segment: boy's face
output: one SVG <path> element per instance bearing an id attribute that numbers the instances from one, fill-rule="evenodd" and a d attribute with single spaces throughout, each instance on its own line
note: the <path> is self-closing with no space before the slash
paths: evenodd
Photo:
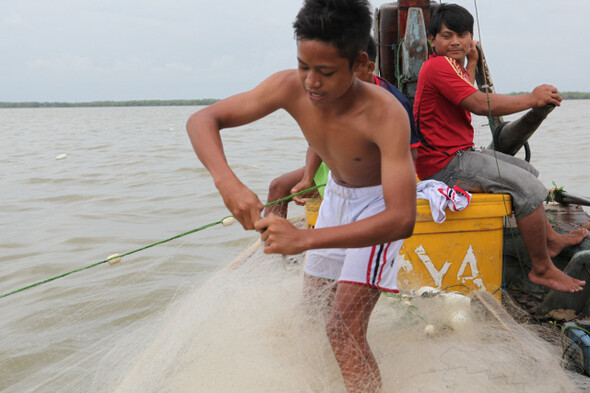
<path id="1" fill-rule="evenodd" d="M 341 97 L 347 92 L 354 81 L 355 75 L 355 71 L 359 65 L 358 59 L 350 69 L 349 60 L 341 57 L 337 48 L 331 44 L 316 40 L 299 39 L 297 43 L 298 69 L 299 76 L 308 98 L 313 104 L 322 105 L 336 100 Z"/>
<path id="2" fill-rule="evenodd" d="M 446 56 L 451 57 L 462 65 L 464 64 L 466 56 L 470 50 L 472 41 L 472 34 L 467 31 L 459 33 L 449 29 L 443 22 L 440 30 L 435 37 L 431 36 L 429 38 L 437 55 Z"/>

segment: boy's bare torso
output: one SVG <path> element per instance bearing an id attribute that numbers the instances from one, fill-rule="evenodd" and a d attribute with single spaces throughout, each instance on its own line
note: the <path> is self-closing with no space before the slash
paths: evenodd
<path id="1" fill-rule="evenodd" d="M 332 170 L 332 177 L 341 185 L 351 187 L 366 187 L 382 184 L 386 210 L 370 218 L 345 226 L 323 231 L 316 231 L 314 237 L 306 233 L 297 233 L 298 241 L 287 240 L 288 235 L 282 234 L 265 247 L 265 252 L 296 253 L 303 249 L 338 247 L 362 247 L 409 236 L 413 227 L 415 204 L 415 178 L 412 159 L 409 151 L 410 127 L 407 113 L 397 99 L 383 88 L 356 79 L 355 71 L 368 60 L 365 52 L 361 52 L 353 63 L 341 56 L 335 46 L 320 41 L 299 39 L 298 44 L 298 69 L 276 72 L 252 90 L 228 98 L 196 113 L 190 118 L 186 128 L 199 158 L 211 173 L 227 207 L 246 229 L 252 229 L 255 225 L 269 229 L 270 222 L 259 217 L 263 206 L 258 197 L 237 178 L 229 166 L 224 152 L 219 130 L 251 123 L 279 109 L 285 109 L 297 122 L 310 145 Z"/>
<path id="2" fill-rule="evenodd" d="M 382 89 L 356 79 L 349 92 L 350 96 L 341 98 L 341 105 L 329 108 L 325 108 L 310 101 L 305 90 L 302 86 L 296 70 L 283 71 L 281 86 L 287 101 L 283 107 L 289 112 L 298 123 L 309 144 L 329 167 L 336 182 L 347 187 L 363 187 L 381 184 L 381 153 L 375 138 L 375 133 L 389 133 L 392 143 L 405 140 L 403 123 L 395 128 L 384 129 L 381 119 L 385 110 L 376 108 L 385 108 L 390 105 L 395 105 L 398 111 L 403 111 L 401 105 Z M 401 114 L 400 123 L 407 122 L 407 115 Z"/>

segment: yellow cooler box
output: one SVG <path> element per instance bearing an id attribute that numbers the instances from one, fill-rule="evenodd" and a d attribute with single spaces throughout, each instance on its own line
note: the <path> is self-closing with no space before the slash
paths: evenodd
<path id="1" fill-rule="evenodd" d="M 502 285 L 503 230 L 504 218 L 511 210 L 511 200 L 509 195 L 495 194 L 472 194 L 471 204 L 463 211 L 453 212 L 446 208 L 446 220 L 440 224 L 433 221 L 428 200 L 418 200 L 416 222 L 413 235 L 404 241 L 398 260 L 400 268 L 398 275 L 398 288 L 408 290 L 429 286 L 444 290 L 466 293 L 473 290 L 483 290 L 493 293 Z M 308 228 L 314 227 L 320 200 L 311 200 L 306 205 Z"/>
<path id="2" fill-rule="evenodd" d="M 416 222 L 413 235 L 405 240 L 400 252 L 398 263 L 400 267 L 398 275 L 398 285 L 400 289 L 415 289 L 425 286 L 429 286 L 445 290 L 467 293 L 473 290 L 484 290 L 493 294 L 502 284 L 502 265 L 504 216 L 511 211 L 511 200 L 509 195 L 495 194 L 473 194 L 470 205 L 463 211 L 453 212 L 446 208 L 446 220 L 442 223 L 435 223 L 432 219 L 429 202 L 425 200 L 418 200 Z"/>

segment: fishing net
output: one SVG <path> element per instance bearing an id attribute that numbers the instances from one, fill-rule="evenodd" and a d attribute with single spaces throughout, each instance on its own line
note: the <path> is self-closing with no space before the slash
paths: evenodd
<path id="1" fill-rule="evenodd" d="M 231 264 L 213 274 L 205 284 L 182 291 L 163 312 L 145 316 L 130 324 L 120 321 L 121 328 L 86 346 L 84 350 L 71 350 L 82 337 L 66 333 L 70 325 L 80 322 L 74 305 L 58 308 L 34 323 L 48 324 L 64 334 L 42 338 L 63 354 L 49 368 L 46 363 L 52 360 L 33 357 L 37 365 L 28 367 L 28 375 L 19 382 L 6 387 L 5 392 L 49 391 L 80 392 L 344 392 L 346 387 L 332 348 L 338 349 L 338 342 L 330 342 L 326 333 L 329 311 L 326 305 L 334 293 L 334 285 L 327 285 L 310 296 L 304 296 L 302 265 L 303 256 L 286 257 L 264 254 L 256 244 Z M 587 377 L 566 370 L 558 342 L 548 340 L 552 335 L 540 327 L 527 324 L 527 315 L 515 305 L 505 302 L 505 306 L 515 319 L 507 323 L 492 317 L 468 297 L 454 293 L 444 293 L 432 288 L 423 288 L 417 291 L 394 295 L 381 295 L 376 303 L 368 328 L 368 341 L 382 380 L 382 392 L 572 392 L 590 389 Z M 369 379 L 361 381 L 370 392 L 371 383 L 378 380 L 365 347 L 353 346 L 347 349 L 357 361 L 348 371 L 354 374 L 362 370 Z M 33 361 L 24 357 L 1 365 L 2 375 L 7 375 L 22 362 Z M 103 312 L 89 297 L 83 301 L 97 312 Z M 127 305 L 141 314 L 141 302 L 137 300 Z M 29 343 L 31 349 L 43 343 Z M 340 331 L 342 337 L 352 332 Z"/>
<path id="2" fill-rule="evenodd" d="M 161 314 L 127 327 L 117 334 L 88 347 L 87 353 L 60 362 L 65 372 L 84 369 L 63 391 L 120 392 L 344 392 L 345 386 L 333 349 L 338 350 L 338 343 L 330 343 L 326 332 L 329 310 L 325 305 L 334 294 L 334 287 L 328 284 L 312 296 L 304 295 L 302 264 L 304 256 L 288 257 L 264 254 L 255 245 L 227 267 L 217 272 L 204 285 L 187 291 Z M 375 306 L 368 328 L 368 340 L 382 379 L 382 392 L 565 392 L 584 391 L 590 387 L 586 377 L 567 371 L 564 367 L 559 346 L 541 337 L 539 328 L 512 320 L 505 322 L 492 317 L 466 296 L 424 288 L 418 291 L 395 295 L 381 295 Z M 363 347 L 357 346 L 347 349 L 358 360 L 350 372 L 368 371 L 367 392 L 377 377 L 369 371 L 374 369 Z M 515 305 L 507 303 L 508 311 L 520 322 L 526 322 L 526 315 Z M 339 331 L 342 337 L 351 332 Z"/>

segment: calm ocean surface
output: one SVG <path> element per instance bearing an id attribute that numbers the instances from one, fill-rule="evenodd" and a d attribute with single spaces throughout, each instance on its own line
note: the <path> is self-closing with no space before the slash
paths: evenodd
<path id="1" fill-rule="evenodd" d="M 115 253 L 124 253 L 216 221 L 228 214 L 207 172 L 196 158 L 185 131 L 185 121 L 198 107 L 139 107 L 123 108 L 0 109 L 0 294 L 100 261 Z M 176 299 L 202 284 L 257 239 L 255 232 L 245 232 L 237 225 L 226 228 L 219 225 L 126 257 L 117 265 L 103 264 L 28 290 L 0 299 L 0 391 L 13 392 L 42 391 L 77 391 L 78 381 L 87 371 L 77 370 L 77 363 L 95 355 L 86 351 L 95 342 L 109 342 L 109 338 L 138 322 L 148 323 Z M 284 112 L 280 111 L 252 125 L 222 132 L 229 162 L 239 177 L 265 201 L 269 182 L 276 176 L 303 165 L 306 145 L 295 122 Z M 566 101 L 554 111 L 531 139 L 532 162 L 541 173 L 540 178 L 550 188 L 554 182 L 573 194 L 590 196 L 587 171 L 590 165 L 590 140 L 587 132 L 590 122 L 590 100 Z M 481 118 L 476 118 L 476 145 L 487 145 L 490 138 Z M 303 209 L 291 207 L 292 215 L 301 214 Z"/>

